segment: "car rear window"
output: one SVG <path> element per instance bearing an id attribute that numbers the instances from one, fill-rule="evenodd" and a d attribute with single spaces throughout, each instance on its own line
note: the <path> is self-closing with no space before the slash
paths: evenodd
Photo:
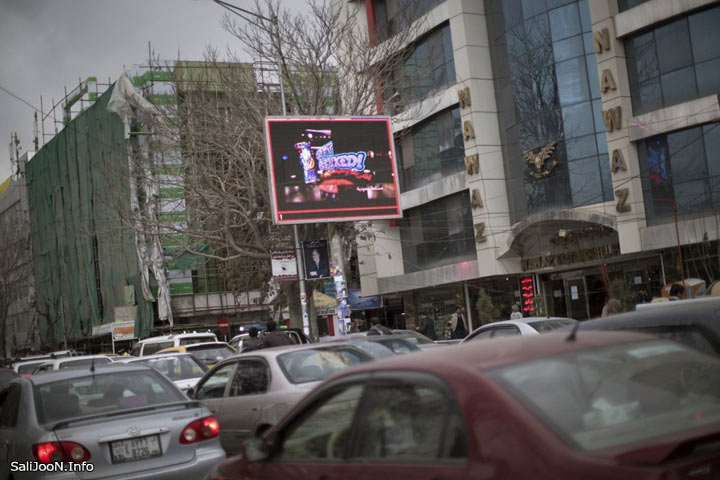
<path id="1" fill-rule="evenodd" d="M 222 344 L 218 344 L 217 346 L 211 345 L 207 345 L 189 346 L 186 351 L 193 354 L 203 365 L 213 365 L 217 363 L 221 360 L 230 356 L 235 353 L 229 346 Z"/>
<path id="2" fill-rule="evenodd" d="M 38 415 L 38 421 L 43 424 L 96 414 L 115 412 L 138 407 L 144 407 L 186 400 L 185 396 L 153 370 L 135 370 L 123 372 L 99 373 L 37 385 L 34 392 Z"/>
<path id="3" fill-rule="evenodd" d="M 212 335 L 202 336 L 188 338 L 184 338 L 180 339 L 179 345 L 182 346 L 208 342 L 216 342 L 217 340 L 216 336 Z"/>
<path id="4" fill-rule="evenodd" d="M 658 340 L 587 349 L 509 366 L 491 371 L 491 375 L 562 438 L 575 447 L 590 451 L 650 440 L 663 435 L 674 434 L 705 425 L 720 422 L 720 359 L 673 342 Z"/>
<path id="5" fill-rule="evenodd" d="M 540 333 L 546 333 L 558 329 L 574 325 L 576 321 L 571 319 L 563 320 L 557 319 L 559 320 L 543 320 L 528 322 L 528 325 L 532 326 L 534 329 Z"/>
<path id="6" fill-rule="evenodd" d="M 277 360 L 286 377 L 291 383 L 298 384 L 322 380 L 334 374 L 359 363 L 372 360 L 371 356 L 353 347 L 342 347 L 338 348 L 322 348 L 298 350 L 279 355 Z"/>
<path id="7" fill-rule="evenodd" d="M 59 363 L 58 367 L 59 369 L 76 368 L 84 368 L 89 367 L 93 364 L 97 365 L 111 363 L 112 360 L 106 357 L 99 357 L 101 358 L 87 359 L 70 360 Z"/>
<path id="8" fill-rule="evenodd" d="M 163 374 L 174 381 L 202 377 L 206 371 L 202 365 L 190 355 L 183 355 L 179 356 L 157 357 L 151 357 L 132 363 L 141 363 L 151 367 Z"/>

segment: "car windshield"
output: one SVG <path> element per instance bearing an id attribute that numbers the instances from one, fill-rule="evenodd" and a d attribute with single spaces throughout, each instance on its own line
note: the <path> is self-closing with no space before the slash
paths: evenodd
<path id="1" fill-rule="evenodd" d="M 208 342 L 216 342 L 217 338 L 213 335 L 206 336 L 201 336 L 186 338 L 182 338 L 179 343 L 182 346 Z"/>
<path id="2" fill-rule="evenodd" d="M 558 329 L 574 325 L 577 321 L 570 319 L 542 319 L 544 320 L 532 321 L 526 323 L 540 333 L 546 333 Z"/>
<path id="3" fill-rule="evenodd" d="M 372 360 L 371 356 L 352 347 L 341 347 L 339 348 L 327 348 L 305 349 L 286 353 L 278 356 L 277 360 L 286 377 L 291 383 L 298 384 L 322 380 L 336 373 L 359 363 Z"/>
<path id="4" fill-rule="evenodd" d="M 132 363 L 141 363 L 151 367 L 163 374 L 173 381 L 202 377 L 206 370 L 192 355 L 180 355 L 179 356 L 157 357 L 143 357 L 143 359 Z"/>
<path id="5" fill-rule="evenodd" d="M 61 362 L 57 365 L 59 369 L 76 368 L 83 368 L 90 367 L 92 364 L 97 365 L 109 363 L 113 360 L 107 357 L 98 357 L 98 358 L 70 360 Z"/>
<path id="6" fill-rule="evenodd" d="M 490 371 L 491 375 L 562 438 L 571 445 L 589 451 L 625 445 L 710 424 L 720 424 L 720 359 L 669 341 L 644 341 L 583 350 L 504 367 Z"/>
<path id="7" fill-rule="evenodd" d="M 218 346 L 208 345 L 187 348 L 187 351 L 192 353 L 203 365 L 213 365 L 217 363 L 221 360 L 230 356 L 235 353 L 230 347 L 224 344 L 218 344 Z"/>
<path id="8" fill-rule="evenodd" d="M 34 393 L 39 423 L 44 424 L 96 414 L 120 411 L 137 407 L 143 407 L 186 400 L 185 396 L 153 370 L 134 370 L 132 371 L 95 373 L 69 379 L 51 382 L 35 386 Z"/>

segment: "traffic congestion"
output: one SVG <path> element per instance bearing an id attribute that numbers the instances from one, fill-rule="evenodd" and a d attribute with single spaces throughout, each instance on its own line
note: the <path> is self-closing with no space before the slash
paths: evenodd
<path id="1" fill-rule="evenodd" d="M 176 479 L 373 478 L 390 474 L 399 479 L 434 478 L 542 478 L 625 479 L 716 478 L 720 460 L 715 438 L 720 430 L 720 358 L 716 347 L 720 338 L 720 296 L 670 303 L 587 322 L 531 317 L 512 321 L 525 327 L 508 334 L 506 320 L 480 326 L 459 342 L 435 342 L 415 331 L 375 328 L 297 344 L 298 332 L 278 327 L 272 319 L 259 333 L 260 346 L 244 341 L 239 352 L 210 333 L 181 333 L 141 339 L 129 355 L 85 355 L 72 351 L 53 352 L 45 358 L 16 359 L 2 372 L 0 398 L 0 475 L 10 479 L 114 478 Z M 201 360 L 189 347 L 204 346 Z M 707 332 L 698 325 L 713 325 Z"/>

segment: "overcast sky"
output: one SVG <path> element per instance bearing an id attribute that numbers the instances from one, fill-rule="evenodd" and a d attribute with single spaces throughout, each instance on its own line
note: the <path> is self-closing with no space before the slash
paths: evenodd
<path id="1" fill-rule="evenodd" d="M 12 132 L 17 132 L 24 152 L 33 149 L 33 108 L 7 93 L 3 88 L 39 109 L 41 94 L 46 111 L 53 97 L 56 102 L 64 96 L 66 85 L 69 91 L 77 85 L 79 79 L 96 76 L 99 82 L 106 83 L 108 79 L 116 80 L 126 67 L 136 64 L 147 64 L 149 41 L 157 55 L 165 59 L 182 59 L 202 59 L 207 45 L 211 45 L 224 52 L 228 46 L 233 50 L 239 50 L 237 43 L 220 25 L 226 10 L 209 0 L 0 0 L 0 107 L 0 183 L 11 174 L 8 145 Z M 228 1 L 244 8 L 252 8 L 251 0 Z M 54 130 L 50 119 L 44 123 L 46 133 Z M 303 0 L 283 0 L 297 4 Z"/>

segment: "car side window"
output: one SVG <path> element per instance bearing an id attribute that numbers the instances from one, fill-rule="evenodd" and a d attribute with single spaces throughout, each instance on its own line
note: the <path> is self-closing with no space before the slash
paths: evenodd
<path id="1" fill-rule="evenodd" d="M 275 459 L 281 461 L 337 461 L 346 457 L 353 419 L 364 390 L 364 386 L 355 384 L 330 394 L 318 402 L 283 434 L 283 439 Z"/>
<path id="2" fill-rule="evenodd" d="M 519 330 L 516 326 L 503 326 L 493 329 L 494 335 L 493 333 L 493 338 L 508 336 L 513 336 L 521 334 Z"/>
<path id="3" fill-rule="evenodd" d="M 2 403 L 2 412 L 0 415 L 0 427 L 7 428 L 13 428 L 16 426 L 18 415 L 18 411 L 20 403 L 21 389 L 19 385 L 12 385 L 7 392 L 7 396 Z"/>
<path id="4" fill-rule="evenodd" d="M 470 340 L 479 340 L 491 338 L 494 330 L 492 329 L 486 329 L 473 336 Z"/>
<path id="5" fill-rule="evenodd" d="M 231 375 L 236 364 L 234 363 L 228 363 L 218 369 L 197 388 L 195 396 L 198 399 L 219 398 L 223 396 Z"/>
<path id="6" fill-rule="evenodd" d="M 139 343 L 135 345 L 134 345 L 131 351 L 130 355 L 133 356 L 140 356 L 142 346 L 143 345 Z"/>
<path id="7" fill-rule="evenodd" d="M 399 381 L 375 385 L 368 391 L 362 418 L 357 437 L 359 441 L 354 457 L 362 461 L 429 463 L 465 459 L 468 455 L 467 439 L 461 414 L 455 401 L 444 388 L 434 385 Z"/>
<path id="8" fill-rule="evenodd" d="M 269 377 L 268 367 L 262 360 L 242 360 L 237 363 L 238 367 L 236 370 L 230 389 L 229 396 L 237 396 L 259 394 L 266 393 L 268 389 Z"/>

